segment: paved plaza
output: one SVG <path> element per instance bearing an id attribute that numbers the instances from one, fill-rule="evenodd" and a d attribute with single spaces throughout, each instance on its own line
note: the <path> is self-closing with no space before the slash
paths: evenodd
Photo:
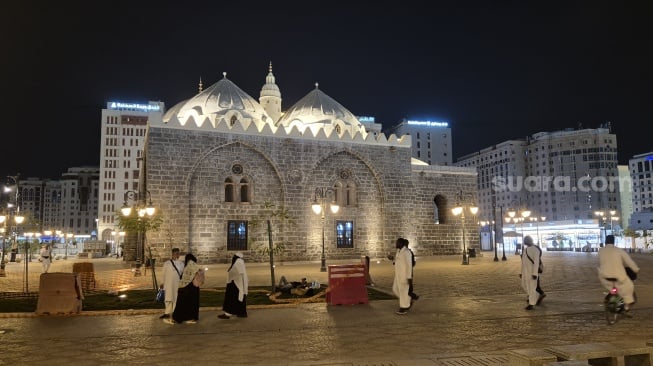
<path id="1" fill-rule="evenodd" d="M 464 266 L 460 256 L 419 257 L 415 270 L 415 290 L 421 297 L 406 316 L 394 314 L 398 307 L 398 300 L 385 300 L 356 305 L 328 305 L 322 302 L 270 307 L 249 307 L 249 318 L 217 319 L 220 304 L 201 310 L 198 324 L 168 325 L 157 318 L 161 310 L 143 311 L 86 312 L 73 316 L 37 316 L 32 313 L 0 314 L 0 365 L 171 365 L 183 362 L 212 365 L 496 365 L 507 364 L 507 350 L 621 340 L 642 344 L 653 339 L 653 282 L 650 272 L 653 256 L 649 254 L 632 254 L 642 269 L 636 285 L 639 300 L 632 319 L 626 318 L 611 326 L 606 323 L 601 302 L 604 292 L 597 280 L 598 253 L 548 252 L 543 253 L 546 269 L 541 283 L 548 296 L 534 311 L 525 311 L 526 296 L 521 289 L 519 277 L 520 257 L 506 253 L 507 261 L 493 261 L 494 252 L 485 252 Z M 96 273 L 98 291 L 114 288 L 151 288 L 150 272 L 135 278 L 130 267 L 117 259 L 103 258 L 82 261 L 93 262 Z M 282 275 L 296 281 L 302 277 L 328 284 L 327 273 L 319 271 L 319 263 L 279 263 L 274 271 L 278 279 Z M 370 266 L 371 277 L 378 289 L 390 291 L 393 277 L 393 264 L 386 259 L 373 260 Z M 7 263 L 7 277 L 0 278 L 3 290 L 20 292 L 24 285 L 24 263 Z M 269 266 L 263 263 L 247 263 L 251 286 L 267 286 L 270 282 Z M 207 287 L 224 287 L 227 265 L 207 265 Z M 39 262 L 31 262 L 30 266 L 29 291 L 38 291 Z M 71 271 L 74 259 L 54 261 L 52 271 Z M 327 264 L 355 263 L 355 260 L 331 262 L 327 260 Z"/>

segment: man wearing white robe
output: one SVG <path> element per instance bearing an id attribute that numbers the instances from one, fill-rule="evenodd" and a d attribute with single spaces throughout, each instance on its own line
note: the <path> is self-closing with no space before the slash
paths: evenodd
<path id="1" fill-rule="evenodd" d="M 528 295 L 528 305 L 525 310 L 532 310 L 537 303 L 539 296 L 537 289 L 538 271 L 540 259 L 540 255 L 539 248 L 535 248 L 532 237 L 526 235 L 523 240 L 524 248 L 522 252 L 521 275 L 520 273 L 521 281 L 521 286 Z"/>
<path id="2" fill-rule="evenodd" d="M 635 273 L 639 272 L 639 267 L 623 249 L 614 246 L 615 240 L 614 235 L 608 235 L 606 238 L 606 246 L 600 249 L 598 254 L 600 267 L 598 271 L 600 281 L 604 288 L 610 291 L 612 287 L 613 283 L 605 278 L 617 278 L 615 285 L 619 293 L 623 298 L 626 305 L 626 311 L 630 310 L 631 305 L 635 302 L 634 295 L 634 284 L 625 271 L 625 267 L 630 267 Z"/>
<path id="3" fill-rule="evenodd" d="M 399 250 L 395 256 L 395 275 L 393 285 L 393 292 L 399 299 L 399 303 L 400 307 L 396 314 L 401 315 L 405 315 L 410 307 L 411 305 L 411 298 L 409 294 L 409 289 L 412 283 L 412 255 L 404 239 L 398 238 L 396 244 L 396 248 Z"/>
<path id="4" fill-rule="evenodd" d="M 184 261 L 180 260 L 180 252 L 179 248 L 172 248 L 172 258 L 164 263 L 163 268 L 163 283 L 162 285 L 165 292 L 165 313 L 159 318 L 172 321 L 171 316 L 175 308 L 181 275 L 184 269 Z"/>

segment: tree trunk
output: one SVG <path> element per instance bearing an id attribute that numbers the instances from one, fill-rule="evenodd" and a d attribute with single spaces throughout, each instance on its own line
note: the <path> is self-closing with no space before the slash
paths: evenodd
<path id="1" fill-rule="evenodd" d="M 267 227 L 269 246 L 269 259 L 270 263 L 271 281 L 271 293 L 274 294 L 275 292 L 275 286 L 276 280 L 275 282 L 274 263 L 274 249 L 273 244 L 271 224 L 270 220 L 267 220 Z"/>

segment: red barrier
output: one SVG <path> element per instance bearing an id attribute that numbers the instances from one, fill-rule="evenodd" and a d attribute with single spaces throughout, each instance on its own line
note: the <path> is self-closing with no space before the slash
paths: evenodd
<path id="1" fill-rule="evenodd" d="M 367 293 L 365 273 L 365 264 L 351 264 L 349 265 L 328 265 L 328 272 L 329 288 L 326 296 L 326 300 L 329 305 L 360 304 L 366 304 L 369 302 Z"/>

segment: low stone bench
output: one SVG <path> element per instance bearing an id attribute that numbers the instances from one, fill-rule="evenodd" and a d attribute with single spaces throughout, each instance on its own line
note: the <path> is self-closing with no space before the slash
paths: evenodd
<path id="1" fill-rule="evenodd" d="M 590 364 L 586 361 L 568 360 L 570 361 L 561 361 L 549 363 L 547 363 L 543 366 L 586 366 Z"/>
<path id="2" fill-rule="evenodd" d="M 539 348 L 529 348 L 527 349 L 523 349 L 509 350 L 507 354 L 510 366 L 543 366 L 548 363 L 557 361 L 556 355 L 543 349 Z"/>
<path id="3" fill-rule="evenodd" d="M 610 343 L 594 343 L 571 345 L 550 347 L 545 349 L 556 355 L 559 361 L 576 360 L 583 360 L 594 366 L 652 366 L 651 357 L 653 354 L 653 347 L 625 342 L 612 342 Z"/>

